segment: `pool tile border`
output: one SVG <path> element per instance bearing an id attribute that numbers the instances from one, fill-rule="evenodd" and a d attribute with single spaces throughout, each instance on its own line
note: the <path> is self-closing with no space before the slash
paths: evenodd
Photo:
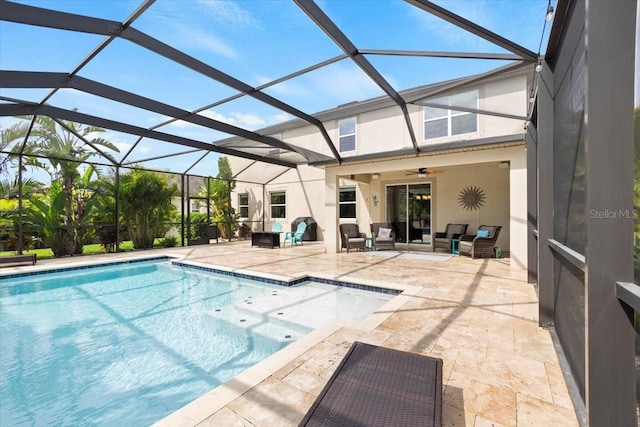
<path id="1" fill-rule="evenodd" d="M 173 265 L 191 269 L 204 271 L 231 277 L 251 280 L 269 284 L 287 287 L 298 285 L 307 282 L 317 283 L 396 296 L 403 292 L 402 290 L 379 286 L 349 282 L 328 278 L 324 278 L 311 275 L 301 275 L 295 278 L 275 278 L 275 276 L 267 273 L 252 273 L 240 272 L 217 267 L 185 262 L 179 260 L 175 257 L 166 255 L 149 257 L 118 260 L 100 263 L 41 269 L 32 271 L 25 271 L 0 275 L 0 280 L 14 278 L 18 278 L 70 271 L 91 269 L 122 264 L 128 264 L 158 261 L 171 261 Z"/>
<path id="2" fill-rule="evenodd" d="M 399 295 L 402 290 L 364 284 L 349 282 L 326 278 L 323 278 L 310 275 L 305 275 L 292 279 L 282 279 L 270 278 L 257 275 L 222 269 L 214 267 L 189 263 L 173 260 L 172 263 L 174 265 L 210 272 L 222 275 L 258 281 L 264 283 L 287 287 L 294 286 L 302 283 L 309 282 L 318 283 L 372 292 L 393 295 Z"/>
<path id="3" fill-rule="evenodd" d="M 163 255 L 161 256 L 157 256 L 145 258 L 140 258 L 103 262 L 95 264 L 78 265 L 65 267 L 47 268 L 31 271 L 24 271 L 16 273 L 11 273 L 4 275 L 0 275 L 0 280 L 5 279 L 26 277 L 52 273 L 56 273 L 77 270 L 81 270 L 105 267 L 120 264 L 127 264 L 156 261 L 167 261 L 175 259 L 175 257 Z"/>

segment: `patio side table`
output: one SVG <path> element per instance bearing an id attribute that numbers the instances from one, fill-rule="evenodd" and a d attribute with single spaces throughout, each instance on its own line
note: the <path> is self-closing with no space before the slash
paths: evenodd
<path id="1" fill-rule="evenodd" d="M 451 253 L 454 254 L 459 254 L 458 246 L 459 240 L 460 239 L 451 239 Z"/>
<path id="2" fill-rule="evenodd" d="M 367 251 L 373 251 L 374 249 L 374 239 L 371 235 L 370 237 L 365 237 L 365 246 L 364 250 Z"/>

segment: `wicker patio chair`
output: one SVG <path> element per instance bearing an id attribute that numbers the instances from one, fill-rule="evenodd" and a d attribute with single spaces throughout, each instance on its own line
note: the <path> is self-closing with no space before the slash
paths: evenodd
<path id="1" fill-rule="evenodd" d="M 357 224 L 342 224 L 338 227 L 340 228 L 341 244 L 341 249 L 346 248 L 348 253 L 352 249 L 360 249 L 364 251 L 366 244 L 365 234 L 360 232 Z"/>
<path id="2" fill-rule="evenodd" d="M 381 223 L 372 223 L 371 228 L 373 239 L 373 244 L 374 250 L 384 250 L 386 249 L 395 250 L 395 233 L 393 230 L 392 224 L 387 222 Z M 389 237 L 380 236 L 380 228 L 390 229 L 390 233 Z"/>
<path id="3" fill-rule="evenodd" d="M 436 232 L 434 238 L 434 250 L 440 248 L 444 248 L 447 252 L 451 252 L 452 249 L 451 244 L 452 239 L 459 239 L 461 235 L 465 234 L 468 228 L 468 224 L 454 224 L 448 223 L 444 232 Z"/>
<path id="4" fill-rule="evenodd" d="M 458 246 L 459 254 L 465 254 L 470 256 L 473 258 L 492 257 L 494 254 L 494 249 L 502 226 L 495 226 L 481 225 L 478 229 L 478 231 L 484 230 L 488 232 L 488 237 L 482 237 L 477 235 L 466 235 L 460 236 L 460 240 Z"/>

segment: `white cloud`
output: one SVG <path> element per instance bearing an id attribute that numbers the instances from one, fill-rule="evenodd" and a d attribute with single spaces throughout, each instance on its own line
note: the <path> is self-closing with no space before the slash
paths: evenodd
<path id="1" fill-rule="evenodd" d="M 242 8 L 239 3 L 234 2 L 227 0 L 199 0 L 199 3 L 204 6 L 206 11 L 220 23 L 233 27 L 244 27 L 242 28 L 256 27 L 259 23 L 248 10 Z"/>
<path id="2" fill-rule="evenodd" d="M 265 126 L 266 122 L 263 118 L 256 114 L 233 113 L 237 119 L 240 126 L 245 126 L 250 129 L 254 129 L 261 126 Z"/>
<path id="3" fill-rule="evenodd" d="M 197 126 L 194 124 L 186 121 L 180 120 L 176 120 L 167 125 L 168 126 L 179 128 L 185 128 Z M 163 119 L 163 122 L 172 118 L 167 116 L 167 117 Z"/>
<path id="4" fill-rule="evenodd" d="M 198 114 L 221 122 L 233 125 L 237 125 L 237 120 L 232 117 L 228 117 L 223 115 L 223 114 L 210 110 L 206 110 Z"/>
<path id="5" fill-rule="evenodd" d="M 232 6 L 218 5 L 214 1 L 200 0 L 199 2 L 177 1 L 170 1 L 158 2 L 149 12 L 153 19 L 153 25 L 155 30 L 150 33 L 162 34 L 160 40 L 181 49 L 207 51 L 231 59 L 236 59 L 240 56 L 238 51 L 220 35 L 216 35 L 214 30 L 220 25 L 212 25 L 212 16 L 217 23 L 223 23 L 234 16 L 228 9 L 233 9 Z M 196 18 L 192 20 L 187 24 L 183 24 L 184 20 L 176 19 L 176 16 L 184 16 L 191 15 Z M 243 18 L 239 11 L 235 16 L 242 23 L 246 22 L 248 18 Z M 204 4 L 205 7 L 196 7 Z"/>
<path id="6" fill-rule="evenodd" d="M 295 117 L 288 113 L 283 112 L 281 113 L 272 115 L 268 120 L 269 124 L 283 123 L 290 120 L 295 119 L 293 118 Z"/>
<path id="7" fill-rule="evenodd" d="M 216 111 L 206 110 L 199 113 L 199 115 L 238 127 L 250 130 L 254 130 L 272 124 L 284 122 L 293 118 L 290 114 L 284 112 L 268 115 L 262 115 L 255 112 L 240 112 L 234 111 L 226 115 Z M 179 120 L 171 123 L 165 126 L 186 130 L 196 128 L 205 129 L 190 122 Z M 181 133 L 181 136 L 190 137 L 197 139 L 202 138 L 202 133 Z M 163 119 L 169 119 L 169 116 Z"/>
<path id="8" fill-rule="evenodd" d="M 240 56 L 238 51 L 231 46 L 215 36 L 210 31 L 206 31 L 195 28 L 182 25 L 173 25 L 178 34 L 179 32 L 178 43 L 184 47 L 195 49 L 205 50 L 230 59 L 236 59 Z"/>
<path id="9" fill-rule="evenodd" d="M 540 34 L 537 27 L 539 21 L 541 31 L 544 16 L 532 27 L 524 29 L 523 25 L 530 26 L 533 20 L 529 18 L 536 15 L 530 12 L 537 4 L 530 2 L 514 2 L 496 1 L 488 2 L 484 0 L 462 0 L 443 4 L 446 9 L 489 30 L 508 38 L 513 38 L 513 35 L 532 34 L 534 38 L 539 38 Z M 434 38 L 457 48 L 472 51 L 496 51 L 494 44 L 486 40 L 418 8 L 412 8 L 411 15 L 415 21 Z M 523 20 L 514 19 L 514 12 L 527 19 Z"/>

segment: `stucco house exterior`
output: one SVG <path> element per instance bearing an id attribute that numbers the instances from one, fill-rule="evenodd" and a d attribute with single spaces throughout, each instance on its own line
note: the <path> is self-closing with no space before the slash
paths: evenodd
<path id="1" fill-rule="evenodd" d="M 464 85 L 454 81 L 419 87 L 400 93 L 406 101 L 411 130 L 401 109 L 386 97 L 352 103 L 316 114 L 321 121 L 342 159 L 342 163 L 321 160 L 289 169 L 269 164 L 252 167 L 247 159 L 229 158 L 237 180 L 231 202 L 244 221 L 255 230 L 269 230 L 273 222 L 282 222 L 287 229 L 297 217 L 313 217 L 317 223 L 317 238 L 325 243 L 328 252 L 340 251 L 339 223 L 356 222 L 362 232 L 371 233 L 370 223 L 393 221 L 397 227 L 397 249 L 432 251 L 435 232 L 444 230 L 448 223 L 468 223 L 468 233 L 474 234 L 481 224 L 502 226 L 497 245 L 510 260 L 512 268 L 527 269 L 526 220 L 527 181 L 525 128 L 534 71 L 531 65 L 506 72 L 467 81 Z M 331 152 L 317 128 L 298 119 L 260 130 L 261 134 L 273 136 L 293 146 L 331 156 Z M 464 195 L 470 192 L 479 195 L 479 205 L 464 203 Z M 278 149 L 272 149 L 269 155 L 278 157 Z"/>

